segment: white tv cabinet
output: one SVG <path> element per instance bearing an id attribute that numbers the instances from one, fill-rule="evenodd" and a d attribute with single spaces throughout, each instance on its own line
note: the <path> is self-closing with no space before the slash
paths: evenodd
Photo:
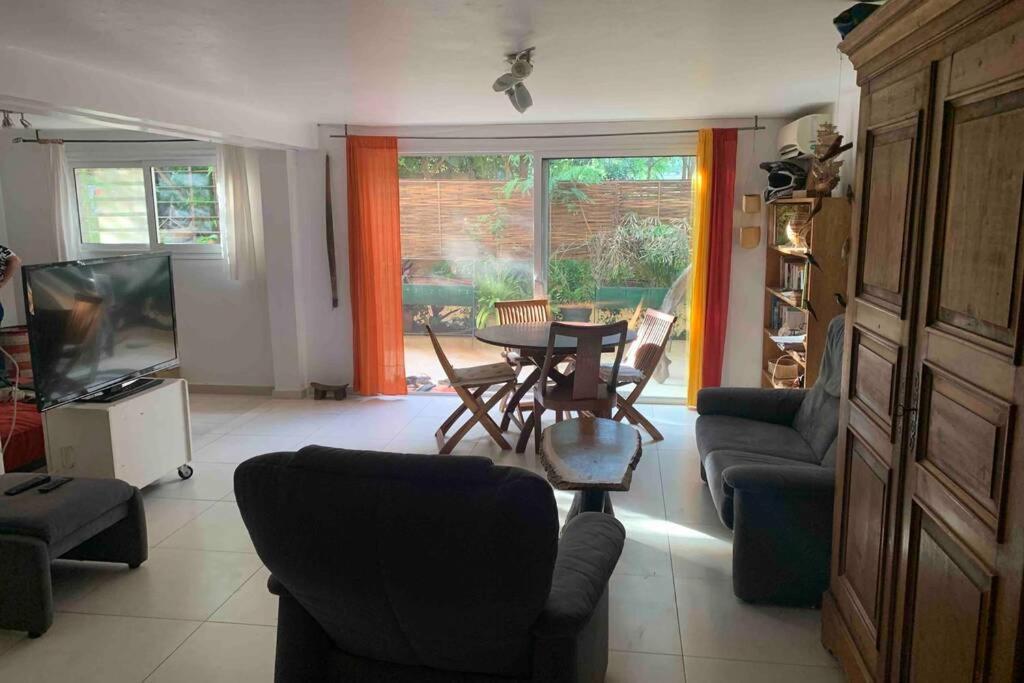
<path id="1" fill-rule="evenodd" d="M 162 383 L 126 397 L 107 403 L 72 403 L 43 413 L 47 468 L 49 474 L 102 478 L 118 478 L 141 489 L 177 469 L 179 476 L 186 479 L 192 475 L 191 460 L 192 449 L 187 382 L 181 379 L 164 379 Z"/>

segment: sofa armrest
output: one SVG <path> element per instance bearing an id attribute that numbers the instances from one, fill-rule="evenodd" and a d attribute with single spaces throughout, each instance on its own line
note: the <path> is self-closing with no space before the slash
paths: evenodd
<path id="1" fill-rule="evenodd" d="M 624 526 L 611 515 L 597 512 L 581 513 L 567 525 L 560 540 L 548 600 L 533 630 L 535 636 L 543 639 L 575 636 L 587 623 L 603 595 L 623 548 L 625 537 Z"/>
<path id="2" fill-rule="evenodd" d="M 736 491 L 789 495 L 819 495 L 831 498 L 834 494 L 835 480 L 835 469 L 809 466 L 743 465 L 736 465 L 725 469 L 722 475 L 723 483 Z"/>
<path id="3" fill-rule="evenodd" d="M 730 387 L 713 387 L 701 389 L 697 397 L 697 410 L 700 415 L 723 415 L 779 424 L 791 425 L 806 394 L 805 389 L 773 389 Z"/>
<path id="4" fill-rule="evenodd" d="M 821 605 L 822 595 L 828 585 L 833 517 L 834 469 L 805 466 L 738 465 L 726 469 L 722 476 L 725 485 L 733 488 L 733 587 L 735 595 L 744 601 L 803 606 Z"/>

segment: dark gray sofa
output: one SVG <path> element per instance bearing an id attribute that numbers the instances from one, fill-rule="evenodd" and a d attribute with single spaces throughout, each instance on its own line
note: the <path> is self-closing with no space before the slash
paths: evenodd
<path id="1" fill-rule="evenodd" d="M 559 539 L 558 517 L 552 489 L 544 479 L 526 470 L 493 465 L 489 459 L 469 456 L 453 458 L 356 451 L 311 446 L 294 453 L 273 453 L 249 459 L 234 473 L 237 503 L 258 553 L 272 574 L 268 589 L 280 597 L 275 680 L 279 683 L 314 681 L 460 682 L 465 683 L 535 681 L 599 683 L 604 680 L 608 649 L 608 582 L 624 545 L 624 527 L 610 515 L 586 512 L 568 523 Z"/>
<path id="2" fill-rule="evenodd" d="M 702 477 L 707 484 L 722 522 L 734 532 L 733 579 L 735 595 L 746 601 L 818 606 L 828 582 L 844 319 L 841 315 L 831 321 L 818 379 L 811 389 L 708 388 L 698 392 L 696 434 Z"/>

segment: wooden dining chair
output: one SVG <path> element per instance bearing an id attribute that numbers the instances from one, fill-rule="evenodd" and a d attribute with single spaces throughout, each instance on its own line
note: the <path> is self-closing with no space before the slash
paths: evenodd
<path id="1" fill-rule="evenodd" d="M 499 324 L 506 325 L 510 324 L 537 323 L 550 321 L 552 317 L 548 299 L 538 299 L 501 301 L 494 302 L 498 316 Z M 502 354 L 506 361 L 518 374 L 522 367 L 536 364 L 534 359 L 522 356 L 517 349 L 506 348 Z M 518 427 L 522 429 L 526 423 L 522 412 L 532 410 L 532 404 L 528 402 L 521 402 L 516 405 L 515 410 L 502 418 L 502 430 L 507 429 L 510 419 L 515 421 Z M 506 410 L 507 395 L 501 402 L 501 410 Z"/>
<path id="2" fill-rule="evenodd" d="M 534 408 L 521 433 L 517 445 L 517 452 L 524 452 L 532 431 L 536 450 L 540 452 L 542 414 L 546 410 L 554 410 L 560 415 L 571 411 L 586 412 L 598 417 L 611 417 L 617 401 L 618 370 L 623 357 L 629 322 L 624 320 L 605 325 L 552 322 L 541 376 L 534 389 Z M 558 336 L 575 339 L 574 363 L 570 372 L 562 373 L 555 367 L 565 355 L 555 350 L 555 341 Z M 606 377 L 602 377 L 601 359 L 605 346 L 613 347 L 615 355 Z"/>
<path id="3" fill-rule="evenodd" d="M 462 405 L 445 420 L 435 434 L 440 454 L 449 454 L 475 424 L 480 423 L 502 450 L 509 450 L 510 446 L 503 436 L 501 431 L 487 412 L 513 389 L 516 378 L 515 371 L 505 362 L 454 369 L 430 326 L 425 326 L 439 361 L 453 389 L 462 401 Z M 449 436 L 447 432 L 467 410 L 471 413 L 466 422 Z M 498 388 L 485 402 L 484 394 L 493 387 Z"/>
<path id="4" fill-rule="evenodd" d="M 655 371 L 665 352 L 675 322 L 677 317 L 649 307 L 640 323 L 637 334 L 617 372 L 616 388 L 631 385 L 635 385 L 627 397 L 620 397 L 617 411 L 612 419 L 619 421 L 625 418 L 632 424 L 642 426 L 656 441 L 664 438 L 657 428 L 638 411 L 635 404 Z M 613 370 L 611 366 L 603 365 L 601 369 L 602 378 L 610 383 Z"/>

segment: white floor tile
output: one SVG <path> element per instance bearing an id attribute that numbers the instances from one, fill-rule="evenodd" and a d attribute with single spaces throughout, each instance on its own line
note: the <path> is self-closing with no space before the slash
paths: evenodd
<path id="1" fill-rule="evenodd" d="M 204 551 L 164 548 L 156 548 L 151 551 L 149 560 L 137 569 L 104 574 L 100 584 L 80 598 L 69 602 L 61 608 L 72 612 L 177 619 L 206 620 L 261 566 L 258 557 L 254 554 Z"/>
<path id="2" fill-rule="evenodd" d="M 148 544 L 153 548 L 170 535 L 195 518 L 212 505 L 211 501 L 199 501 L 164 498 L 153 496 L 147 496 L 144 502 L 147 524 Z"/>
<path id="3" fill-rule="evenodd" d="M 236 465 L 228 464 L 193 462 L 194 475 L 186 480 L 182 480 L 176 473 L 170 474 L 146 488 L 143 495 L 150 497 L 218 501 L 233 490 L 233 476 Z"/>
<path id="4" fill-rule="evenodd" d="M 681 655 L 678 623 L 676 619 L 675 597 L 671 579 L 660 576 L 649 576 L 613 575 L 609 587 L 610 622 L 609 647 L 614 650 Z"/>
<path id="5" fill-rule="evenodd" d="M 731 532 L 722 525 L 708 527 L 669 523 L 668 528 L 668 538 L 670 546 L 674 576 L 678 579 L 704 579 L 730 581 L 732 576 L 732 545 Z"/>
<path id="6" fill-rule="evenodd" d="M 204 624 L 147 679 L 147 683 L 234 683 L 240 681 L 251 683 L 269 682 L 273 680 L 277 630 L 273 627 L 218 623 L 209 622 Z"/>
<path id="7" fill-rule="evenodd" d="M 676 578 L 676 591 L 684 655 L 691 656 L 795 664 L 830 666 L 834 661 L 820 643 L 820 612 L 816 610 L 745 604 L 733 595 L 731 582 Z"/>
<path id="8" fill-rule="evenodd" d="M 137 683 L 143 680 L 199 626 L 199 622 L 162 619 L 148 619 L 78 614 L 57 614 L 50 630 L 40 638 L 22 640 L 0 658 L 0 680 L 22 683 L 49 683 L 68 681 L 79 683 Z"/>
<path id="9" fill-rule="evenodd" d="M 26 637 L 26 633 L 6 630 L 0 630 L 0 655 L 12 648 L 13 646 Z"/>
<path id="10" fill-rule="evenodd" d="M 278 603 L 278 598 L 270 593 L 267 587 L 267 583 L 270 573 L 267 569 L 261 568 L 210 617 L 210 621 L 273 626 L 277 625 Z"/>
<path id="11" fill-rule="evenodd" d="M 239 552 L 254 553 L 255 549 L 240 514 L 237 504 L 233 502 L 217 502 L 164 540 L 159 547 L 164 548 L 179 548 L 228 552 Z"/>
<path id="12" fill-rule="evenodd" d="M 227 434 L 222 436 L 215 441 L 204 447 L 195 451 L 192 458 L 196 462 L 238 464 L 257 455 L 280 451 L 293 451 L 305 444 L 307 439 L 291 436 L 260 436 L 236 434 Z"/>
<path id="13" fill-rule="evenodd" d="M 846 679 L 838 668 L 826 667 L 772 664 L 761 662 L 755 662 L 701 658 L 686 656 L 685 661 L 685 683 L 841 683 Z"/>
<path id="14" fill-rule="evenodd" d="M 616 651 L 612 650 L 609 654 L 608 666 L 605 683 L 685 683 L 684 674 L 683 659 L 679 656 Z"/>

